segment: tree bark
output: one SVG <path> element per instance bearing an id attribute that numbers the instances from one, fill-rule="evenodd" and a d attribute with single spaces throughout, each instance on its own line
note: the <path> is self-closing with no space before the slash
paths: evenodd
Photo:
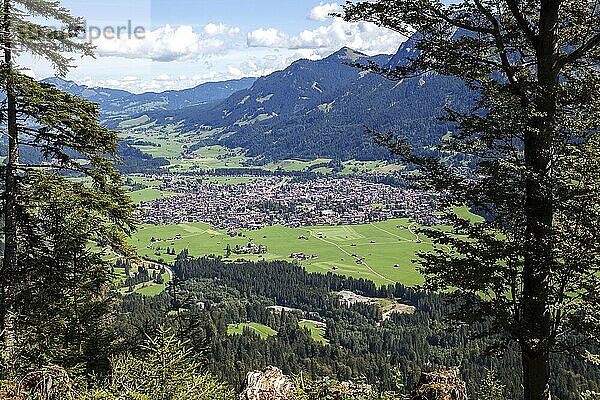
<path id="1" fill-rule="evenodd" d="M 530 349 L 522 349 L 523 386 L 524 392 L 524 399 L 531 400 L 551 400 L 550 385 L 550 365 L 548 352 L 542 351 L 538 353 L 530 352 Z"/>
<path id="2" fill-rule="evenodd" d="M 4 207 L 4 234 L 5 246 L 1 277 L 3 300 L 3 340 L 9 368 L 14 366 L 14 362 L 16 338 L 16 289 L 14 284 L 18 268 L 18 249 L 17 182 L 17 169 L 19 161 L 19 152 L 17 118 L 16 101 L 13 88 L 11 41 L 10 43 L 10 21 L 9 17 L 10 5 L 8 0 L 4 0 L 4 36 L 3 40 L 5 48 L 4 53 L 4 59 L 7 75 L 6 79 L 7 119 L 9 141 L 8 146 L 8 157 L 5 178 Z"/>
<path id="3" fill-rule="evenodd" d="M 550 281 L 552 266 L 554 262 L 552 236 L 554 209 L 554 202 L 552 182 L 553 172 L 553 151 L 557 105 L 558 74 L 554 68 L 558 56 L 557 41 L 557 27 L 559 2 L 554 0 L 542 0 L 540 9 L 539 36 L 537 52 L 537 74 L 538 88 L 534 102 L 536 114 L 531 118 L 528 130 L 525 134 L 524 153 L 528 175 L 526 179 L 526 243 L 523 276 L 522 322 L 524 327 L 524 336 L 521 341 L 524 393 L 524 400 L 550 400 L 550 364 L 549 357 L 553 336 L 551 311 L 549 307 L 550 299 Z"/>

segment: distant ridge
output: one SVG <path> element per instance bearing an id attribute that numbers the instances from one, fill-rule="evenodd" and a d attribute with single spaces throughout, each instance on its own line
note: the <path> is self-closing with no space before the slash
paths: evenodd
<path id="1" fill-rule="evenodd" d="M 104 88 L 94 88 L 59 78 L 46 78 L 42 82 L 54 85 L 58 88 L 71 94 L 98 103 L 101 108 L 103 119 L 108 121 L 126 119 L 144 112 L 174 110 L 192 106 L 197 106 L 225 99 L 237 91 L 248 88 L 255 82 L 257 78 L 245 78 L 220 82 L 211 82 L 202 84 L 192 88 L 181 90 L 171 90 L 159 93 L 151 92 L 135 94 L 123 90 Z"/>

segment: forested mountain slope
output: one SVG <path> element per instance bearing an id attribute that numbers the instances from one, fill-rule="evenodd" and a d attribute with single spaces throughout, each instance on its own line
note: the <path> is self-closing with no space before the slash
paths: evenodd
<path id="1" fill-rule="evenodd" d="M 437 118 L 443 115 L 445 107 L 463 109 L 469 106 L 472 96 L 461 80 L 435 74 L 431 74 L 401 81 L 393 81 L 379 75 L 366 72 L 349 64 L 365 64 L 370 60 L 384 66 L 392 67 L 406 62 L 407 58 L 414 54 L 414 43 L 411 39 L 401 46 L 397 55 L 368 57 L 347 47 L 320 61 L 299 60 L 283 70 L 257 80 L 252 87 L 238 92 L 216 105 L 192 107 L 170 112 L 149 113 L 143 122 L 153 121 L 157 126 L 175 125 L 187 132 L 199 132 L 199 146 L 219 144 L 229 147 L 244 147 L 250 156 L 264 156 L 269 159 L 326 157 L 341 159 L 379 159 L 388 157 L 387 151 L 374 144 L 372 139 L 365 131 L 366 127 L 382 131 L 391 131 L 399 135 L 408 137 L 411 144 L 427 147 L 437 142 L 453 127 Z M 206 132 L 217 132 L 207 137 Z"/>

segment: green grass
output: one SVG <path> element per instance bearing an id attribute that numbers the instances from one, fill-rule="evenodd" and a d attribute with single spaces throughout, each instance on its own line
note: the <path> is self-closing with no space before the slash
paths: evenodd
<path id="1" fill-rule="evenodd" d="M 314 340 L 322 344 L 328 344 L 329 342 L 325 337 L 325 329 L 319 328 L 312 322 L 308 321 L 302 321 L 304 322 L 299 322 L 299 326 L 304 329 L 308 329 L 310 331 L 311 337 Z"/>
<path id="2" fill-rule="evenodd" d="M 128 193 L 134 203 L 138 204 L 142 202 L 148 202 L 170 196 L 176 195 L 176 193 L 166 191 L 162 191 L 158 189 L 148 188 L 149 189 L 144 189 L 131 192 Z"/>
<path id="3" fill-rule="evenodd" d="M 224 230 L 215 230 L 207 224 L 199 223 L 159 226 L 145 225 L 140 228 L 131 239 L 130 243 L 137 248 L 140 255 L 155 259 L 161 258 L 170 263 L 175 257 L 166 254 L 166 247 L 175 248 L 177 253 L 186 248 L 192 256 L 215 255 L 224 256 L 227 243 L 232 249 L 237 245 L 246 245 L 251 237 L 255 243 L 267 246 L 267 255 L 232 255 L 230 259 L 243 259 L 252 261 L 265 260 L 292 260 L 288 257 L 293 253 L 317 254 L 318 258 L 301 262 L 308 271 L 324 273 L 331 272 L 357 278 L 369 279 L 380 285 L 398 282 L 410 286 L 419 285 L 424 281 L 412 262 L 416 257 L 415 252 L 429 250 L 432 246 L 425 241 L 419 242 L 412 229 L 417 227 L 406 219 L 396 219 L 373 224 L 361 225 L 290 228 L 279 226 L 271 226 L 255 231 L 238 231 L 245 236 L 229 237 Z M 160 256 L 155 255 L 157 247 L 161 247 Z M 151 243 L 151 238 L 158 238 L 159 242 Z M 364 261 L 359 264 L 356 260 L 364 257 Z M 180 240 L 174 240 L 177 234 L 181 235 Z"/>
<path id="4" fill-rule="evenodd" d="M 169 272 L 162 274 L 163 282 L 165 283 L 161 284 L 151 283 L 150 285 L 134 290 L 134 292 L 142 295 L 148 297 L 153 297 L 158 295 L 163 292 L 166 288 L 170 280 Z"/>
<path id="5" fill-rule="evenodd" d="M 292 159 L 288 160 L 283 160 L 276 162 L 272 162 L 261 168 L 272 171 L 278 170 L 282 170 L 290 172 L 307 170 L 310 167 L 314 165 L 323 163 L 327 163 L 331 161 L 331 159 L 325 159 L 303 160 L 297 160 Z"/>
<path id="6" fill-rule="evenodd" d="M 257 334 L 263 339 L 267 339 L 269 337 L 277 335 L 278 332 L 267 326 L 257 323 L 239 323 L 237 324 L 232 324 L 228 325 L 227 332 L 228 335 L 239 335 L 243 334 L 244 330 L 248 329 Z"/>
<path id="7" fill-rule="evenodd" d="M 133 127 L 141 125 L 149 121 L 151 119 L 146 115 L 144 115 L 137 118 L 125 121 L 119 123 L 119 128 L 124 129 Z"/>
<path id="8" fill-rule="evenodd" d="M 146 282 L 136 285 L 133 292 L 148 297 L 153 297 L 158 295 L 163 292 L 166 288 L 170 281 L 170 274 L 167 272 L 161 275 L 163 280 L 163 284 L 157 284 L 153 282 Z M 122 285 L 127 277 L 126 277 L 124 268 L 115 268 L 115 278 L 121 281 Z M 126 295 L 131 294 L 128 289 L 128 287 L 122 286 L 119 290 L 121 294 Z M 135 267 L 134 270 L 135 273 Z"/>
<path id="9" fill-rule="evenodd" d="M 458 216 L 459 218 L 466 219 L 470 221 L 475 223 L 484 221 L 484 218 L 480 216 L 474 214 L 470 212 L 469 208 L 465 206 L 461 207 L 455 207 L 453 210 L 454 214 Z"/>

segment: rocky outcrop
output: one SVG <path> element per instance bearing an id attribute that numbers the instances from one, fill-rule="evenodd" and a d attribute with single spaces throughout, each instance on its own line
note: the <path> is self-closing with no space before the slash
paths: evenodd
<path id="1" fill-rule="evenodd" d="M 412 393 L 411 400 L 467 400 L 466 389 L 465 383 L 460 377 L 457 370 L 444 370 L 442 371 L 423 373 L 420 378 L 417 389 Z"/>
<path id="2" fill-rule="evenodd" d="M 246 388 L 239 398 L 241 400 L 289 400 L 293 398 L 297 388 L 293 381 L 279 369 L 271 366 L 261 371 L 254 371 L 247 374 L 246 381 Z M 434 372 L 422 373 L 417 388 L 411 395 L 410 400 L 467 400 L 465 381 L 461 379 L 457 370 L 444 370 Z M 315 390 L 303 388 L 310 398 L 322 398 L 325 394 L 328 398 L 361 399 L 370 398 L 374 393 L 372 386 L 367 384 L 358 384 L 351 382 L 338 382 L 326 380 L 326 386 L 320 385 Z"/>
<path id="3" fill-rule="evenodd" d="M 290 378 L 283 374 L 281 370 L 275 367 L 268 367 L 262 371 L 254 371 L 247 374 L 246 381 L 246 388 L 240 396 L 240 400 L 288 400 L 293 394 L 296 388 Z"/>

